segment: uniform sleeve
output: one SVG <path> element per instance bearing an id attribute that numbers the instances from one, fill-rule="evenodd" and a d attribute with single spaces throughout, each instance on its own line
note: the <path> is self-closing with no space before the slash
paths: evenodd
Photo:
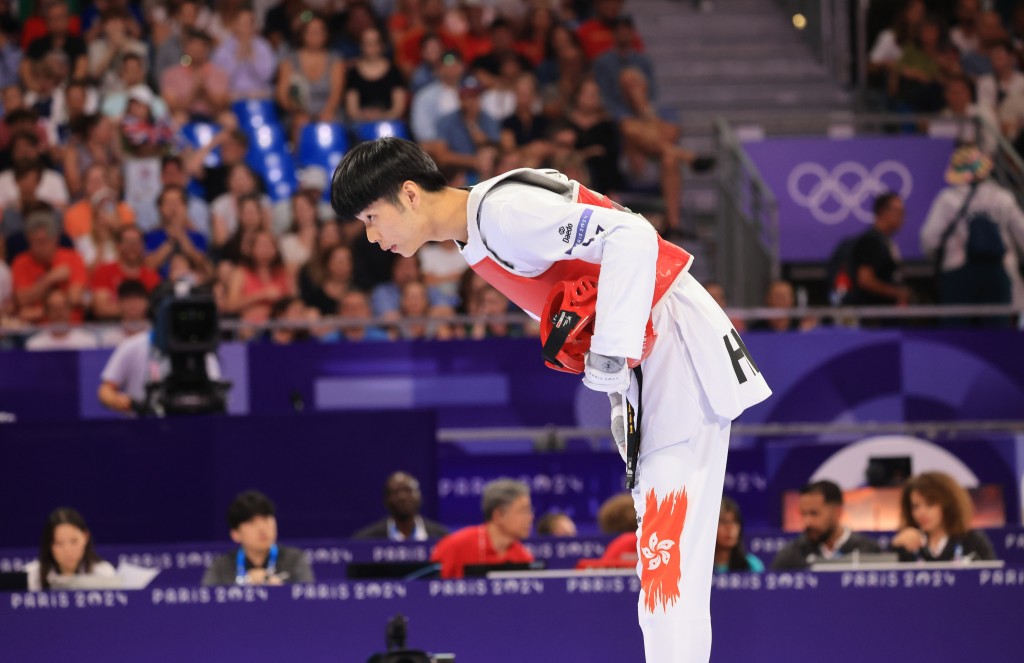
<path id="1" fill-rule="evenodd" d="M 935 200 L 930 209 L 920 232 L 921 246 L 925 255 L 932 256 L 940 247 L 942 236 L 957 211 L 951 204 L 950 196 L 944 191 Z"/>
<path id="2" fill-rule="evenodd" d="M 1014 196 L 1008 191 L 1004 191 L 1003 216 L 1007 225 L 1007 231 L 1015 244 L 1019 253 L 1024 254 L 1024 215 Z"/>
<path id="3" fill-rule="evenodd" d="M 128 358 L 129 352 L 129 346 L 124 343 L 120 343 L 115 349 L 109 358 L 102 372 L 101 376 L 102 382 L 109 382 L 113 384 L 119 389 L 123 389 L 129 380 L 127 374 L 130 369 L 130 362 Z"/>
<path id="4" fill-rule="evenodd" d="M 591 346 L 591 351 L 608 356 L 638 358 L 642 355 L 644 335 L 653 297 L 658 249 L 658 235 L 649 223 L 638 215 L 617 210 L 524 195 L 505 205 L 500 216 L 500 243 L 495 249 L 501 257 L 515 265 L 522 263 L 542 269 L 557 261 L 577 259 L 602 265 L 597 304 L 596 327 Z"/>
<path id="5" fill-rule="evenodd" d="M 801 550 L 799 540 L 794 540 L 780 550 L 772 561 L 771 566 L 771 570 L 795 570 L 809 567 Z"/>
<path id="6" fill-rule="evenodd" d="M 445 579 L 449 579 L 461 577 L 462 566 L 460 560 L 459 548 L 457 539 L 453 533 L 439 541 L 436 545 L 431 555 L 431 561 L 437 563 L 441 563 L 441 578 Z"/>
<path id="7" fill-rule="evenodd" d="M 315 577 L 309 562 L 301 550 L 296 550 L 297 555 L 292 569 L 291 576 L 287 578 L 287 582 L 292 583 L 310 583 L 315 582 Z"/>
<path id="8" fill-rule="evenodd" d="M 988 561 L 998 559 L 991 542 L 986 534 L 980 530 L 973 530 L 968 532 L 965 538 L 966 548 L 965 553 L 974 553 L 974 559 L 978 561 Z"/>
<path id="9" fill-rule="evenodd" d="M 88 273 L 83 260 L 77 252 L 70 252 L 68 255 L 68 263 L 71 274 L 69 282 L 74 285 L 79 285 L 86 286 L 88 283 Z"/>

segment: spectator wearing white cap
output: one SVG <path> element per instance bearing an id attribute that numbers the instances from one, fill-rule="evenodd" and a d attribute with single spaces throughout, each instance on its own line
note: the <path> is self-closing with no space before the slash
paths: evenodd
<path id="1" fill-rule="evenodd" d="M 138 86 L 146 86 L 145 80 L 146 76 L 145 61 L 135 53 L 130 53 L 122 57 L 119 68 L 119 77 L 122 83 L 120 89 L 108 93 L 104 96 L 101 108 L 102 114 L 113 119 L 120 120 L 126 112 L 130 90 Z M 159 97 L 154 96 L 149 105 L 155 119 L 167 117 L 167 104 Z"/>

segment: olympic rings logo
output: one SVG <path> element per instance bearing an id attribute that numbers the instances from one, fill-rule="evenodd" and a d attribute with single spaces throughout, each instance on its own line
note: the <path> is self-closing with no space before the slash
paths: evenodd
<path id="1" fill-rule="evenodd" d="M 795 203 L 808 209 L 814 218 L 822 224 L 833 225 L 848 219 L 851 214 L 863 223 L 871 223 L 874 217 L 869 205 L 865 208 L 865 203 L 890 190 L 895 191 L 904 199 L 908 198 L 913 188 L 913 177 L 905 165 L 893 160 L 886 160 L 869 170 L 860 163 L 850 161 L 842 162 L 829 172 L 824 166 L 813 162 L 805 162 L 797 166 L 791 171 L 787 183 L 788 194 Z M 830 211 L 823 206 L 831 199 L 837 205 L 837 209 Z M 856 182 L 851 187 L 846 182 Z M 899 186 L 893 186 L 897 178 Z"/>

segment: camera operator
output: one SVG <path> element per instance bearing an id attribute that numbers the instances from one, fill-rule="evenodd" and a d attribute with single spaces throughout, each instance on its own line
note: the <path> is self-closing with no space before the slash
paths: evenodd
<path id="1" fill-rule="evenodd" d="M 160 413 L 153 408 L 163 404 L 152 402 L 151 395 L 154 385 L 166 384 L 173 375 L 173 353 L 165 353 L 156 346 L 155 341 L 164 322 L 159 319 L 158 309 L 169 300 L 174 300 L 177 296 L 170 288 L 160 287 L 153 295 L 150 317 L 156 319 L 153 330 L 147 333 L 134 334 L 118 344 L 103 370 L 98 395 L 100 401 L 106 408 L 126 414 L 136 413 L 145 414 Z M 210 384 L 215 386 L 220 384 L 221 374 L 219 362 L 214 350 L 205 353 L 205 374 Z M 222 407 L 211 407 L 209 411 L 223 411 Z M 216 321 L 212 329 L 216 332 Z"/>

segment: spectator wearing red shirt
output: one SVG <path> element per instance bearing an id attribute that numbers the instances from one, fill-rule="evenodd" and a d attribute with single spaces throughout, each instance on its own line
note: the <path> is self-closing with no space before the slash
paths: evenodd
<path id="1" fill-rule="evenodd" d="M 613 496 L 605 501 L 601 506 L 598 513 L 598 523 L 601 531 L 607 534 L 619 534 L 606 547 L 603 556 L 598 559 L 580 559 L 577 569 L 598 568 L 632 568 L 636 566 L 638 558 L 637 545 L 637 518 L 632 496 L 627 491 Z"/>
<path id="2" fill-rule="evenodd" d="M 529 489 L 524 483 L 509 479 L 499 479 L 484 485 L 482 507 L 485 522 L 481 525 L 466 527 L 442 539 L 434 549 L 431 560 L 442 565 L 441 578 L 463 578 L 465 565 L 515 563 L 528 563 L 534 561 L 532 554 L 520 542 L 530 534 L 533 521 L 533 511 L 530 499 Z"/>
<path id="3" fill-rule="evenodd" d="M 121 315 L 119 298 L 117 294 L 120 286 L 125 280 L 134 280 L 140 282 L 149 293 L 158 285 L 161 279 L 155 270 L 145 265 L 145 247 L 142 232 L 132 225 L 122 228 L 117 239 L 117 260 L 97 266 L 92 275 L 91 288 L 93 294 L 92 305 L 93 314 L 98 319 L 118 319 Z"/>
<path id="4" fill-rule="evenodd" d="M 73 309 L 71 320 L 79 323 L 82 319 L 82 304 L 88 277 L 84 263 L 75 250 L 59 247 L 60 224 L 53 210 L 36 210 L 28 215 L 25 232 L 28 244 L 28 250 L 19 255 L 12 264 L 12 277 L 15 298 L 19 308 L 19 317 L 26 322 L 42 322 L 45 316 L 44 304 L 48 293 L 55 288 L 67 292 L 69 302 Z"/>
<path id="5" fill-rule="evenodd" d="M 442 0 L 424 0 L 421 12 L 421 24 L 404 32 L 401 42 L 396 45 L 395 58 L 396 63 L 406 77 L 410 77 L 421 60 L 421 43 L 426 34 L 436 34 L 441 40 L 445 49 L 455 49 L 460 47 L 458 38 L 445 29 L 445 8 Z"/>
<path id="6" fill-rule="evenodd" d="M 66 2 L 51 2 L 44 8 L 45 33 L 40 33 L 35 22 L 31 19 L 27 21 L 23 33 L 23 44 L 26 56 L 20 66 L 21 77 L 29 89 L 35 89 L 35 78 L 32 71 L 31 63 L 41 61 L 49 54 L 55 51 L 65 56 L 69 65 L 70 79 L 84 78 L 87 74 L 86 43 L 79 35 L 80 27 L 77 17 L 71 17 Z"/>
<path id="7" fill-rule="evenodd" d="M 617 20 L 622 12 L 623 0 L 597 0 L 595 8 L 595 16 L 580 25 L 577 34 L 587 59 L 592 61 L 613 47 L 615 43 L 614 32 Z M 634 34 L 634 50 L 639 52 L 644 50 L 644 45 L 638 34 Z"/>

